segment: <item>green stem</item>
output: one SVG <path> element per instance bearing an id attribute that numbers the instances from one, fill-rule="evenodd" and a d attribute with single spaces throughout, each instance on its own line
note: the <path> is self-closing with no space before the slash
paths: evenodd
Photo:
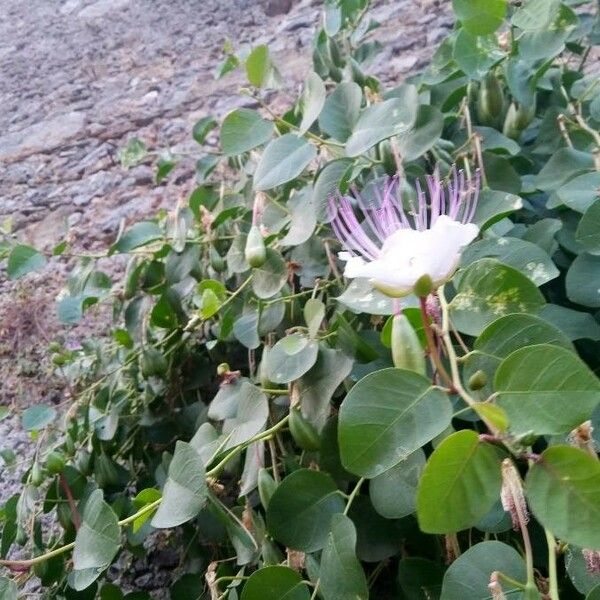
<path id="1" fill-rule="evenodd" d="M 25 570 L 35 565 L 43 562 L 68 551 L 75 547 L 75 541 L 65 545 L 46 553 L 31 559 L 23 560 L 0 560 L 0 565 L 17 570 Z M 153 510 L 159 506 L 161 499 L 159 499 L 145 506 L 132 515 L 118 522 L 119 526 L 125 526 L 147 513 Z"/>
<path id="2" fill-rule="evenodd" d="M 351 492 L 348 497 L 347 503 L 343 513 L 345 515 L 347 515 L 356 496 L 365 480 L 365 478 L 361 477 Z"/>
<path id="3" fill-rule="evenodd" d="M 456 391 L 470 408 L 475 410 L 493 435 L 498 436 L 499 432 L 495 425 L 477 411 L 478 402 L 465 389 L 462 383 L 458 366 L 458 360 L 450 334 L 450 324 L 448 304 L 444 295 L 444 290 L 443 286 L 439 288 L 438 295 L 442 312 L 442 329 L 441 334 L 443 343 L 447 353 L 451 370 L 451 380 Z"/>
<path id="4" fill-rule="evenodd" d="M 213 478 L 217 476 L 227 463 L 227 462 L 240 453 L 252 443 L 272 437 L 275 433 L 284 427 L 289 419 L 289 415 L 280 420 L 276 425 L 254 436 L 242 444 L 234 448 L 214 467 L 206 473 L 206 477 Z"/>
<path id="5" fill-rule="evenodd" d="M 548 550 L 549 589 L 550 599 L 552 600 L 559 600 L 558 581 L 556 559 L 556 541 L 552 533 L 547 529 L 545 529 L 545 533 L 547 542 Z"/>
<path id="6" fill-rule="evenodd" d="M 229 460 L 241 452 L 252 443 L 270 437 L 280 429 L 284 427 L 290 416 L 286 416 L 274 426 L 254 436 L 239 446 L 235 448 L 220 462 L 212 469 L 205 474 L 209 478 L 215 477 L 222 469 Z M 31 559 L 23 560 L 0 560 L 0 566 L 4 566 L 16 570 L 24 570 L 71 550 L 75 547 L 75 541 L 65 545 L 46 553 Z M 145 514 L 158 508 L 163 498 L 161 498 L 143 507 L 135 513 L 118 522 L 119 526 L 123 527 L 131 523 Z"/>
<path id="7" fill-rule="evenodd" d="M 427 312 L 425 297 L 419 297 L 422 318 L 427 345 L 431 359 L 437 371 L 441 376 L 449 387 L 453 389 L 455 387 L 453 381 L 442 362 L 438 350 Z"/>
<path id="8" fill-rule="evenodd" d="M 507 583 L 519 589 L 523 590 L 527 587 L 524 584 L 512 578 L 500 571 L 498 571 L 498 576 Z"/>
<path id="9" fill-rule="evenodd" d="M 252 279 L 253 275 L 251 273 L 248 278 L 220 305 L 217 312 L 219 312 L 229 304 L 245 289 Z M 190 331 L 206 320 L 200 316 L 194 316 L 188 323 L 185 327 L 183 331 Z"/>

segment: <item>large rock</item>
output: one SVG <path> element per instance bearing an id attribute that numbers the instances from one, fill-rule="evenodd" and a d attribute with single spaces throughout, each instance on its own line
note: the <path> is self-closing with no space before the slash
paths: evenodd
<path id="1" fill-rule="evenodd" d="M 81 112 L 68 112 L 34 124 L 16 132 L 0 137 L 0 161 L 4 160 L 10 162 L 18 160 L 34 154 L 51 152 L 78 137 L 83 133 L 85 126 L 85 115 Z"/>

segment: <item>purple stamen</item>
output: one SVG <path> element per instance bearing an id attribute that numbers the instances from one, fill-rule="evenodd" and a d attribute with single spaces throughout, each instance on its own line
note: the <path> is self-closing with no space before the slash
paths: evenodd
<path id="1" fill-rule="evenodd" d="M 383 244 L 387 238 L 400 229 L 410 229 L 422 231 L 432 227 L 440 216 L 445 215 L 454 220 L 466 224 L 472 221 L 476 211 L 480 184 L 480 174 L 477 170 L 473 179 L 467 178 L 464 172 L 453 166 L 450 180 L 445 183 L 441 181 L 437 170 L 425 178 L 426 190 L 416 180 L 417 206 L 412 198 L 408 200 L 410 211 L 406 211 L 403 205 L 398 176 L 390 178 L 374 190 L 375 200 L 368 200 L 353 187 L 352 192 L 363 218 L 363 223 L 359 222 L 350 202 L 351 198 L 339 195 L 337 199 L 329 198 L 327 210 L 334 233 L 352 255 L 360 255 L 369 260 L 374 260 L 380 256 L 380 251 L 377 241 Z"/>

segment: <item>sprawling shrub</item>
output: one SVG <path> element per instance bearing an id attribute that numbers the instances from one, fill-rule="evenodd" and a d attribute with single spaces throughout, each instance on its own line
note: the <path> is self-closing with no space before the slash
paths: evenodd
<path id="1" fill-rule="evenodd" d="M 197 123 L 192 133 L 199 145 L 196 186 L 187 203 L 126 229 L 105 254 L 129 257 L 123 278 L 112 282 L 91 257 L 79 262 L 57 307 L 63 322 L 75 323 L 91 304 L 111 303 L 115 326 L 103 340 L 84 340 L 79 348 L 54 347 L 54 361 L 81 390 L 64 415 L 39 404 L 23 412 L 23 426 L 42 440 L 21 489 L 1 510 L 2 598 L 16 599 L 18 582 L 35 575 L 53 598 L 123 598 L 105 574 L 121 552 L 141 556 L 159 530 L 176 528 L 171 536 L 159 538 L 181 551 L 172 598 L 335 600 L 354 598 L 596 598 L 600 596 L 600 474 L 594 426 L 600 417 L 599 353 L 600 261 L 600 82 L 587 67 L 600 39 L 599 19 L 577 0 L 453 0 L 457 23 L 424 72 L 389 90 L 368 72 L 369 60 L 381 50 L 365 0 L 327 2 L 313 48 L 313 65 L 297 101 L 283 114 L 274 113 L 265 99 L 280 77 L 265 46 L 256 47 L 245 59 L 229 53 L 221 70 L 245 69 L 256 108 L 233 109 L 220 123 L 209 117 Z M 6 240 L 7 272 L 14 278 L 45 264 L 41 251 Z M 126 166 L 144 158 L 144 142 L 134 139 L 121 155 Z M 158 179 L 168 177 L 178 158 L 167 154 L 158 161 Z M 6 559 L 19 545 L 30 558 Z M 205 142 L 219 130 L 219 152 Z"/>

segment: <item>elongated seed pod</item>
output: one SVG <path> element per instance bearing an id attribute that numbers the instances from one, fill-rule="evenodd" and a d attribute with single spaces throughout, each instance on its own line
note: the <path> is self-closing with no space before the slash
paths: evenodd
<path id="1" fill-rule="evenodd" d="M 426 370 L 426 366 L 424 353 L 417 335 L 407 317 L 403 313 L 394 315 L 392 323 L 391 342 L 392 359 L 395 367 L 413 371 L 420 374 L 425 374 Z"/>

